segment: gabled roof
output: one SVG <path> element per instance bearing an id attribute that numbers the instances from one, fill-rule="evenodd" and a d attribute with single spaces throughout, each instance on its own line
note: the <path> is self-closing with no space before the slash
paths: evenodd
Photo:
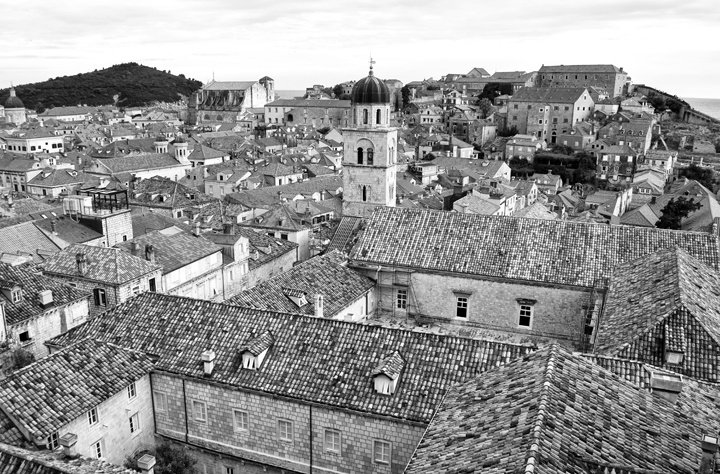
<path id="1" fill-rule="evenodd" d="M 720 274 L 691 256 L 687 251 L 673 247 L 618 266 L 613 272 L 595 345 L 595 351 L 602 354 L 638 360 L 661 367 L 665 366 L 665 351 L 670 344 L 685 355 L 681 366 L 668 368 L 686 375 L 715 382 L 720 382 L 720 288 Z"/>
<path id="2" fill-rule="evenodd" d="M 650 206 L 646 203 L 638 208 L 628 211 L 620 217 L 620 223 L 624 225 L 629 225 L 649 227 L 654 228 L 659 218 L 652 210 Z"/>
<path id="3" fill-rule="evenodd" d="M 218 158 L 229 157 L 229 154 L 226 152 L 214 149 L 201 144 L 195 147 L 191 154 L 189 155 L 188 159 L 192 161 L 201 161 L 209 159 Z"/>
<path id="4" fill-rule="evenodd" d="M 5 314 L 7 325 L 14 325 L 33 318 L 44 313 L 48 308 L 43 308 L 40 303 L 39 292 L 46 290 L 52 290 L 53 307 L 59 307 L 84 298 L 88 298 L 89 294 L 74 288 L 65 285 L 51 278 L 45 277 L 35 273 L 30 268 L 14 267 L 0 262 L 0 279 L 11 284 L 21 286 L 21 301 L 15 303 L 3 294 L 0 294 L 0 301 L 5 301 Z"/>
<path id="5" fill-rule="evenodd" d="M 681 229 L 688 231 L 710 231 L 715 218 L 720 217 L 720 204 L 713 193 L 697 181 L 684 178 L 678 178 L 672 185 L 668 193 L 658 197 L 655 203 L 649 205 L 657 215 L 662 215 L 662 211 L 671 199 L 676 199 L 680 197 L 687 199 L 693 199 L 701 204 L 700 209 L 692 212 L 685 218 L 681 220 Z"/>
<path id="6" fill-rule="evenodd" d="M 186 166 L 176 160 L 173 156 L 167 154 L 147 153 L 149 154 L 124 156 L 119 158 L 98 159 L 92 160 L 101 168 L 105 168 L 112 174 L 127 172 L 170 168 Z"/>
<path id="7" fill-rule="evenodd" d="M 156 261 L 163 268 L 163 274 L 169 273 L 179 268 L 183 267 L 214 253 L 221 251 L 221 247 L 202 237 L 197 237 L 178 228 L 179 232 L 168 235 L 160 231 L 153 231 L 136 237 L 129 241 L 116 244 L 116 246 L 131 253 L 131 246 L 133 242 L 140 244 L 140 248 L 144 249 L 146 245 L 152 245 L 155 251 Z"/>
<path id="8" fill-rule="evenodd" d="M 182 376 L 206 380 L 200 360 L 202 352 L 211 349 L 216 353 L 215 366 L 210 380 L 246 390 L 252 390 L 337 407 L 423 423 L 429 422 L 437 405 L 451 385 L 526 354 L 533 349 L 528 346 L 401 330 L 291 314 L 271 312 L 154 293 L 143 293 L 54 339 L 51 344 L 64 345 L 89 336 L 157 356 L 156 370 L 170 372 Z M 370 374 L 380 360 L 396 351 L 401 351 L 406 364 L 398 391 L 392 396 L 377 394 L 372 386 Z M 272 333 L 274 341 L 259 370 L 240 370 L 238 348 L 268 331 Z"/>
<path id="9" fill-rule="evenodd" d="M 83 171 L 76 171 L 73 169 L 49 169 L 46 177 L 45 172 L 43 172 L 31 179 L 27 184 L 34 186 L 45 187 L 66 186 L 79 183 L 83 183 L 89 180 L 90 176 L 85 174 Z"/>
<path id="10" fill-rule="evenodd" d="M 536 202 L 531 205 L 524 208 L 514 214 L 514 217 L 519 218 L 526 218 L 546 220 L 556 220 L 557 216 L 553 213 L 548 210 L 544 205 L 538 202 Z"/>
<path id="11" fill-rule="evenodd" d="M 47 235 L 52 235 L 52 222 L 55 222 L 55 231 L 60 239 L 68 243 L 83 243 L 97 240 L 104 235 L 64 215 L 37 220 L 32 223 Z"/>
<path id="12" fill-rule="evenodd" d="M 128 469 L 107 463 L 104 459 L 94 459 L 82 457 L 69 461 L 62 450 L 51 451 L 45 450 L 41 451 L 24 449 L 17 447 L 17 443 L 12 443 L 8 441 L 6 445 L 0 441 L 0 464 L 3 468 L 3 472 L 15 474 L 136 474 L 135 470 Z"/>
<path id="13" fill-rule="evenodd" d="M 217 81 L 213 80 L 201 88 L 204 90 L 217 90 L 224 91 L 229 90 L 240 91 L 244 91 L 248 89 L 259 81 Z"/>
<path id="14" fill-rule="evenodd" d="M 547 88 L 523 87 L 516 92 L 510 99 L 510 103 L 524 102 L 528 102 L 548 104 L 562 103 L 563 104 L 574 104 L 583 94 L 587 92 L 586 88 Z"/>
<path id="15" fill-rule="evenodd" d="M 137 206 L 146 206 L 173 209 L 183 209 L 217 202 L 219 200 L 212 196 L 198 191 L 168 178 L 160 177 L 152 177 L 154 178 L 144 179 L 134 184 L 133 192 L 128 196 L 131 203 Z"/>
<path id="16" fill-rule="evenodd" d="M 248 269 L 252 271 L 290 252 L 296 253 L 298 246 L 296 243 L 280 239 L 276 239 L 263 233 L 239 226 L 235 228 L 236 234 L 248 238 L 252 252 L 257 252 L 257 258 L 250 258 L 248 261 Z"/>
<path id="17" fill-rule="evenodd" d="M 49 238 L 48 235 L 35 226 L 33 222 L 25 222 L 11 226 L 0 228 L 0 252 L 9 254 L 22 255 L 31 255 L 36 262 L 42 261 L 41 254 L 54 253 L 59 251 L 60 247 Z"/>
<path id="18" fill-rule="evenodd" d="M 324 296 L 324 317 L 332 318 L 374 287 L 375 283 L 370 279 L 345 266 L 346 257 L 337 250 L 327 254 L 309 259 L 286 272 L 264 281 L 251 289 L 242 292 L 225 303 L 228 304 L 274 311 L 312 315 L 315 311 L 314 297 L 319 294 Z M 299 290 L 306 296 L 308 304 L 298 307 L 285 293 L 289 287 Z"/>
<path id="19" fill-rule="evenodd" d="M 331 108 L 350 108 L 350 100 L 320 99 L 279 99 L 265 105 L 266 108 L 273 107 L 308 107 Z"/>
<path id="20" fill-rule="evenodd" d="M 330 176 L 322 176 L 295 183 L 277 186 L 264 187 L 226 195 L 228 200 L 241 204 L 249 208 L 268 208 L 281 202 L 281 195 L 296 195 L 300 194 L 308 196 L 316 192 L 329 191 L 334 194 L 337 190 L 343 188 L 342 176 L 334 175 Z"/>
<path id="21" fill-rule="evenodd" d="M 125 283 L 161 269 L 160 265 L 154 264 L 138 256 L 132 255 L 117 248 L 113 248 L 75 244 L 64 249 L 55 255 L 48 257 L 42 265 L 44 273 L 54 274 L 92 280 L 117 285 Z M 83 276 L 79 274 L 76 257 L 79 252 L 86 255 L 86 272 Z"/>
<path id="22" fill-rule="evenodd" d="M 547 474 L 585 473 L 695 474 L 700 464 L 702 435 L 715 432 L 720 421 L 719 388 L 687 381 L 689 392 L 683 391 L 676 405 L 639 387 L 580 355 L 571 355 L 555 345 L 512 362 L 453 388 L 443 401 L 408 465 L 406 473 L 449 473 L 480 472 L 488 474 L 541 472 Z"/>
<path id="23" fill-rule="evenodd" d="M 14 373 L 0 383 L 0 406 L 33 437 L 43 439 L 79 417 L 86 417 L 87 411 L 126 389 L 128 385 L 144 376 L 152 369 L 153 364 L 145 354 L 123 348 L 109 343 L 92 340 L 81 340 Z"/>
<path id="24" fill-rule="evenodd" d="M 615 266 L 662 249 L 680 246 L 704 263 L 718 269 L 719 261 L 717 236 L 707 233 L 702 233 L 610 225 L 597 225 L 567 222 L 455 213 L 416 209 L 396 209 L 384 207 L 376 209 L 366 223 L 366 227 L 350 255 L 356 264 L 378 264 L 533 281 L 591 287 L 598 279 L 607 277 Z"/>

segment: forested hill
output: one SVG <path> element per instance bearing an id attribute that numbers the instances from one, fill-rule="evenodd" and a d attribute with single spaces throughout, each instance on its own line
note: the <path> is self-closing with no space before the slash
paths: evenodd
<path id="1" fill-rule="evenodd" d="M 154 101 L 176 102 L 181 95 L 186 97 L 203 85 L 200 81 L 185 78 L 182 74 L 178 76 L 154 68 L 132 63 L 126 63 L 87 73 L 70 76 L 57 77 L 44 82 L 15 86 L 17 96 L 22 100 L 26 108 L 35 109 L 39 112 L 52 107 L 82 105 L 95 106 L 116 104 L 121 107 L 132 107 L 144 105 Z M 1 89 L 0 94 L 0 105 L 4 104 L 9 95 L 9 89 Z"/>

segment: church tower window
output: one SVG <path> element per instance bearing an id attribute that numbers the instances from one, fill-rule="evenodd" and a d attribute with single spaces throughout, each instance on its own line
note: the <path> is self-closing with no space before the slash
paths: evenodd
<path id="1" fill-rule="evenodd" d="M 369 116 L 369 114 L 367 109 L 363 109 L 363 124 L 368 124 Z"/>
<path id="2" fill-rule="evenodd" d="M 380 124 L 381 122 L 381 111 L 379 108 L 376 112 L 376 124 Z"/>
<path id="3" fill-rule="evenodd" d="M 358 163 L 359 164 L 363 164 L 363 148 L 361 147 L 359 147 L 357 151 Z"/>
<path id="4" fill-rule="evenodd" d="M 365 202 L 368 200 L 368 191 L 367 186 L 362 186 L 362 201 Z"/>
<path id="5" fill-rule="evenodd" d="M 369 165 L 373 165 L 374 153 L 375 152 L 371 149 L 368 149 L 367 152 L 367 164 Z"/>

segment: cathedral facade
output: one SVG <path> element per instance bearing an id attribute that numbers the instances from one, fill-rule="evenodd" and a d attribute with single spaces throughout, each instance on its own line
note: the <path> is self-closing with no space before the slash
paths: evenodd
<path id="1" fill-rule="evenodd" d="M 273 79 L 266 76 L 257 81 L 239 81 L 223 82 L 214 80 L 204 86 L 191 97 L 189 105 L 188 124 L 198 124 L 237 123 L 241 116 L 250 108 L 262 108 L 266 104 L 273 101 L 275 95 Z"/>

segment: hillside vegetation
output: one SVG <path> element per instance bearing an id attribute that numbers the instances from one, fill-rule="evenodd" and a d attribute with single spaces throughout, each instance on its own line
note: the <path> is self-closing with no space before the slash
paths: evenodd
<path id="1" fill-rule="evenodd" d="M 155 101 L 176 102 L 183 96 L 187 97 L 203 85 L 200 81 L 185 78 L 182 74 L 178 76 L 136 63 L 126 63 L 87 73 L 70 76 L 57 77 L 44 82 L 15 86 L 17 95 L 23 102 L 26 108 L 35 109 L 39 112 L 51 107 L 83 105 L 94 106 L 115 104 L 121 107 L 130 107 L 141 106 Z M 9 95 L 9 89 L 1 89 L 0 94 L 0 105 L 4 104 Z"/>

